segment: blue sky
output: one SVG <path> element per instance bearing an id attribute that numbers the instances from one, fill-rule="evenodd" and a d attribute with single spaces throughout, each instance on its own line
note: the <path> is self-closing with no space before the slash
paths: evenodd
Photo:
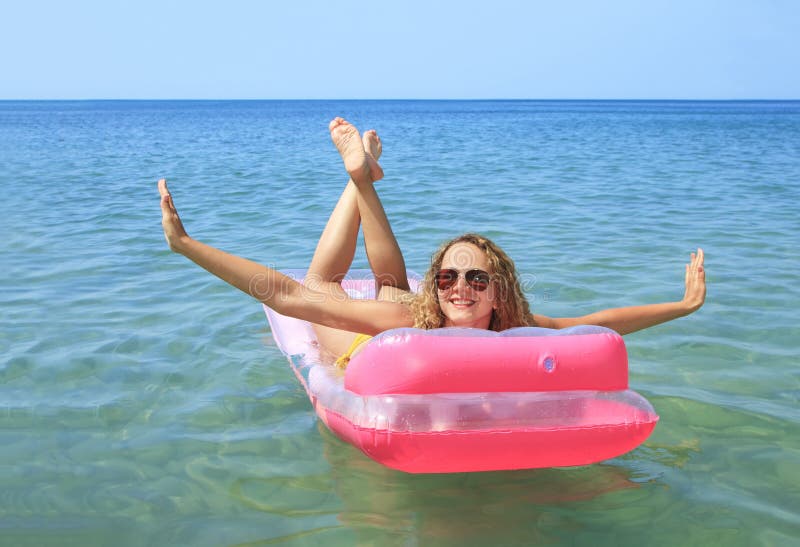
<path id="1" fill-rule="evenodd" d="M 800 0 L 548 0 L 374 1 L 137 0 L 83 0 L 71 1 L 19 0 L 4 3 L 0 24 L 0 99 L 188 98 L 231 99 L 383 98 L 720 99 L 800 99 Z"/>

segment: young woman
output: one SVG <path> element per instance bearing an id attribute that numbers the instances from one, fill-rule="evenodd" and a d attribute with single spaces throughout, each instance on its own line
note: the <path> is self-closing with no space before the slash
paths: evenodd
<path id="1" fill-rule="evenodd" d="M 330 123 L 331 137 L 343 159 L 350 178 L 324 229 L 303 285 L 275 270 L 204 244 L 188 236 L 184 229 L 164 179 L 159 180 L 164 234 L 171 249 L 282 314 L 309 321 L 313 324 L 324 356 L 340 357 L 340 364 L 345 364 L 360 342 L 372 335 L 393 328 L 414 326 L 419 328 L 464 327 L 499 330 L 520 326 L 537 326 L 557 329 L 582 324 L 601 325 L 625 334 L 690 314 L 702 306 L 706 292 L 702 248 L 692 255 L 685 274 L 685 293 L 682 301 L 611 309 L 573 318 L 552 318 L 531 313 L 512 260 L 493 242 L 477 234 L 466 234 L 444 244 L 433 256 L 418 295 L 410 294 L 403 257 L 373 184 L 384 175 L 377 161 L 382 151 L 380 139 L 374 131 L 367 131 L 362 138 L 356 128 L 340 117 Z M 353 260 L 359 226 L 363 231 L 368 260 L 377 284 L 377 300 L 350 299 L 340 285 Z"/>

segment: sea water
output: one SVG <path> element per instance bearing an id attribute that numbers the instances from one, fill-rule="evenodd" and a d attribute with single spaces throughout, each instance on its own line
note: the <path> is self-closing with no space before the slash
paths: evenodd
<path id="1" fill-rule="evenodd" d="M 0 545 L 535 545 L 786 545 L 800 542 L 800 273 L 800 102 L 383 101 L 101 102 L 0 102 L 0 236 Z M 684 265 L 697 247 L 705 249 L 709 297 L 704 307 L 691 316 L 627 336 L 631 387 L 649 398 L 662 420 L 643 446 L 619 458 L 587 467 L 449 475 L 408 475 L 381 467 L 330 434 L 316 419 L 307 397 L 273 342 L 260 305 L 167 249 L 161 230 L 156 179 L 166 177 L 188 232 L 199 240 L 277 268 L 304 268 L 347 177 L 326 129 L 329 119 L 340 115 L 382 136 L 385 179 L 377 185 L 410 269 L 425 271 L 432 251 L 445 239 L 469 230 L 487 234 L 514 257 L 535 312 L 551 316 L 578 316 L 603 308 L 677 300 L 683 295 Z M 367 266 L 362 249 L 353 266 Z"/>

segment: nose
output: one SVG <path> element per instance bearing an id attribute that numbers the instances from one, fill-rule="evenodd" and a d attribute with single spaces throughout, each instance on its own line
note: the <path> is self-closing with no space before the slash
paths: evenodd
<path id="1" fill-rule="evenodd" d="M 467 281 L 464 274 L 459 274 L 453 289 L 455 291 L 459 294 L 464 294 L 468 291 L 472 291 L 472 288 Z"/>

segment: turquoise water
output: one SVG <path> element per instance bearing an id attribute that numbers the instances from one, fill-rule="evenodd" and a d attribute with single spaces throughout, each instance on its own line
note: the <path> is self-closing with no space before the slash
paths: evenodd
<path id="1" fill-rule="evenodd" d="M 617 102 L 299 101 L 295 102 L 0 102 L 0 256 L 3 272 L 0 293 L 0 545 L 598 545 L 785 545 L 800 542 L 800 375 L 798 309 L 800 302 L 800 102 Z M 488 234 L 514 256 L 535 310 L 546 315 L 577 315 L 605 307 L 680 299 L 684 264 L 698 245 L 707 251 L 708 303 L 695 315 L 627 336 L 632 387 L 650 399 L 662 419 L 647 443 L 625 456 L 588 467 L 476 474 L 412 476 L 383 468 L 332 436 L 317 422 L 304 392 L 274 345 L 259 305 L 166 249 L 160 227 L 156 178 L 166 176 L 189 233 L 201 240 L 279 268 L 305 267 L 346 177 L 326 130 L 335 114 L 380 131 L 387 177 L 378 187 L 411 269 L 424 270 L 431 251 L 444 239 L 470 229 Z M 361 251 L 354 265 L 367 266 Z"/>

